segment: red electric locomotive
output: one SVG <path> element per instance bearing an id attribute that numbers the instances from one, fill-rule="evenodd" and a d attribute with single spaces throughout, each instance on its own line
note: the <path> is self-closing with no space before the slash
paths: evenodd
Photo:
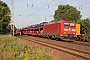
<path id="1" fill-rule="evenodd" d="M 74 21 L 69 21 L 61 20 L 57 22 L 53 22 L 46 24 L 43 28 L 43 37 L 51 38 L 64 40 L 67 41 L 74 41 L 74 37 L 76 36 L 76 25 Z"/>

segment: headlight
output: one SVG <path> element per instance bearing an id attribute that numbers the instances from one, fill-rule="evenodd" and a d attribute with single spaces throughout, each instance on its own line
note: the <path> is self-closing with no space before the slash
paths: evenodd
<path id="1" fill-rule="evenodd" d="M 77 31 L 74 29 L 72 29 L 72 31 Z"/>
<path id="2" fill-rule="evenodd" d="M 74 32 L 73 34 L 75 34 Z"/>
<path id="3" fill-rule="evenodd" d="M 68 31 L 68 29 L 64 29 L 64 31 Z"/>

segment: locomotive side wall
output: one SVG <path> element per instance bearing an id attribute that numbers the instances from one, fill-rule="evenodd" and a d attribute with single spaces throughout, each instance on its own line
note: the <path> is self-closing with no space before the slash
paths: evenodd
<path id="1" fill-rule="evenodd" d="M 61 24 L 60 23 L 57 23 L 53 24 L 45 25 L 43 29 L 43 34 L 46 35 L 54 35 L 61 34 Z"/>

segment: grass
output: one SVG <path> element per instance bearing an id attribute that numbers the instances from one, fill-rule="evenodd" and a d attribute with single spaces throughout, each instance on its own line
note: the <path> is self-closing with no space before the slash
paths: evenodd
<path id="1" fill-rule="evenodd" d="M 52 60 L 52 56 L 48 55 L 43 51 L 40 50 L 36 47 L 29 46 L 25 43 L 18 40 L 16 39 L 18 38 L 14 38 L 14 40 L 8 36 L 6 35 L 0 35 L 0 59 L 3 60 Z"/>

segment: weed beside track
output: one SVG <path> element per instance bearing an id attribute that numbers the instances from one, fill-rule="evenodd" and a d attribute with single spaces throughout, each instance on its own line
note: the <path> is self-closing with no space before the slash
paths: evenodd
<path id="1" fill-rule="evenodd" d="M 33 47 L 29 46 L 25 43 L 18 40 L 16 39 L 18 38 L 14 38 L 14 41 L 13 38 L 5 35 L 0 35 L 0 59 L 3 60 L 52 60 L 52 57 L 48 55 L 44 52 L 40 50 L 36 47 Z"/>

